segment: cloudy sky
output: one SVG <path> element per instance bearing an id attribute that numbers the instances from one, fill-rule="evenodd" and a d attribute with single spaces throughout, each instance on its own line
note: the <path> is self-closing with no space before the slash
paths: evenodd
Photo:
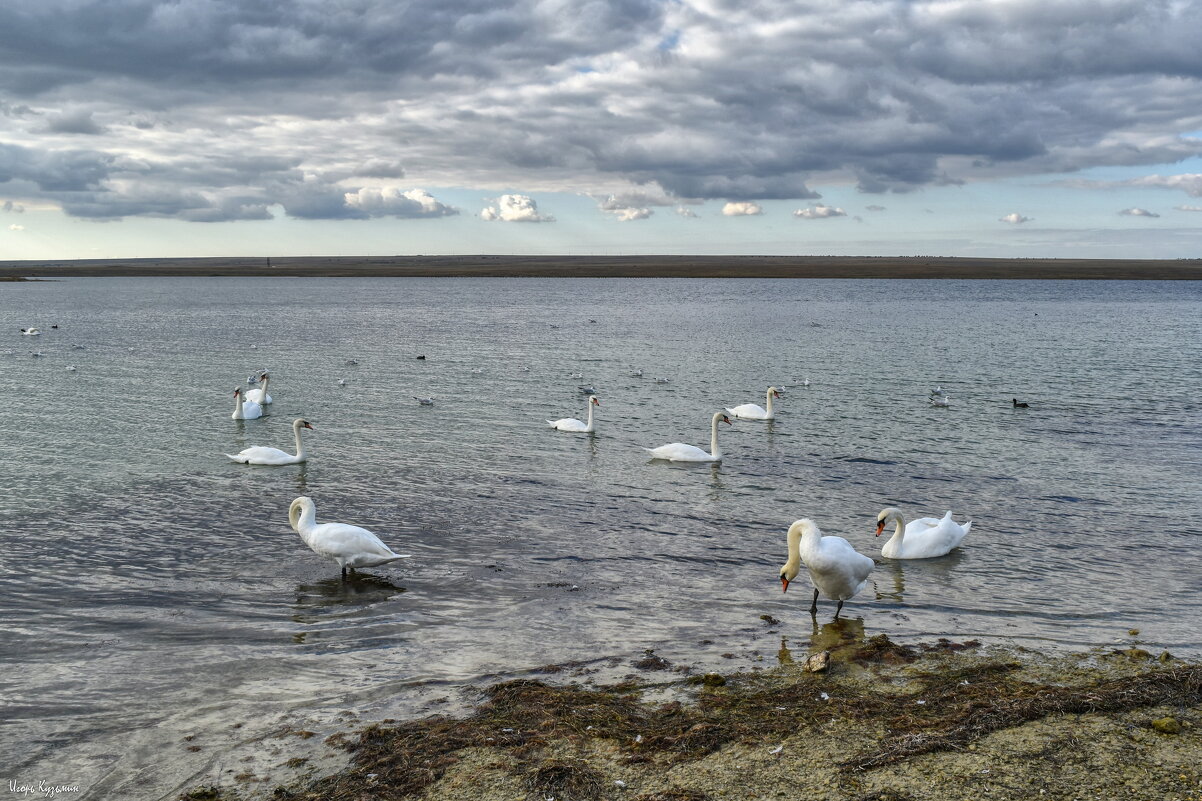
<path id="1" fill-rule="evenodd" d="M 0 7 L 0 259 L 238 255 L 340 255 L 450 253 L 699 253 L 1202 257 L 1202 0 L 408 0 L 15 0 Z"/>

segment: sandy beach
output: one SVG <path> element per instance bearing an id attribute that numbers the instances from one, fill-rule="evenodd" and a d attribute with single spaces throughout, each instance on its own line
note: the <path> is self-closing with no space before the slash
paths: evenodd
<path id="1" fill-rule="evenodd" d="M 618 801 L 709 801 L 717 799 L 822 798 L 843 801 L 945 799 L 1198 799 L 1202 792 L 1202 667 L 1132 646 L 1052 658 L 1027 650 L 983 649 L 976 642 L 892 643 L 882 634 L 865 640 L 857 620 L 827 624 L 808 650 L 781 648 L 772 668 L 728 675 L 697 672 L 648 653 L 622 683 L 588 684 L 590 669 L 578 665 L 548 666 L 538 675 L 487 686 L 476 709 L 468 715 L 373 723 L 329 736 L 320 748 L 349 755 L 347 767 L 330 772 L 332 761 L 289 752 L 312 732 L 282 732 L 275 748 L 275 776 L 247 771 L 217 785 L 200 786 L 180 797 L 191 801 L 271 797 L 323 801 L 383 799 Z"/>
<path id="2" fill-rule="evenodd" d="M 1164 260 L 1113 260 L 893 257 L 682 256 L 532 256 L 466 255 L 456 256 L 113 259 L 45 261 L 0 261 L 0 277 L 40 278 L 126 276 L 436 277 L 760 278 L 941 279 L 1202 280 L 1202 259 Z"/>

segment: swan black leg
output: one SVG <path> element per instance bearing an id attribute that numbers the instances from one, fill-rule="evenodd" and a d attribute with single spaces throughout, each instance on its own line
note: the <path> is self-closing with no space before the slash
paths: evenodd
<path id="1" fill-rule="evenodd" d="M 841 599 L 838 603 L 837 610 L 836 609 L 835 619 L 838 619 L 840 611 L 841 611 L 844 602 Z"/>
<path id="2" fill-rule="evenodd" d="M 819 594 L 819 590 L 815 589 L 811 607 L 810 610 L 812 615 L 816 615 L 817 611 L 817 602 Z"/>

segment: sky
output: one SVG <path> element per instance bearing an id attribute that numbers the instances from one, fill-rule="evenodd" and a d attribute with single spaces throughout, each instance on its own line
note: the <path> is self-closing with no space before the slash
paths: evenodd
<path id="1" fill-rule="evenodd" d="M 724 254 L 1166 258 L 1202 258 L 1202 0 L 260 0 L 13 0 L 0 6 L 0 259 L 467 254 Z"/>

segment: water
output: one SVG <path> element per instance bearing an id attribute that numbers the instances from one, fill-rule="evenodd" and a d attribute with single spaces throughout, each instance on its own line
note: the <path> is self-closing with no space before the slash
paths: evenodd
<path id="1" fill-rule="evenodd" d="M 623 676 L 647 647 L 676 663 L 725 669 L 771 664 L 782 640 L 804 649 L 812 632 L 807 579 L 783 596 L 777 578 L 789 523 L 804 515 L 875 556 L 874 517 L 882 507 L 975 520 L 966 546 L 943 560 L 878 564 L 869 588 L 844 609 L 856 627 L 908 641 L 946 636 L 1066 650 L 1113 644 L 1135 626 L 1147 647 L 1202 656 L 1202 584 L 1195 523 L 1202 504 L 1202 286 L 1184 282 L 749 281 L 449 279 L 80 279 L 0 286 L 0 367 L 0 537 L 0 762 L 13 780 L 80 784 L 82 798 L 157 798 L 241 769 L 234 756 L 287 725 L 334 732 L 359 715 L 419 714 L 462 699 L 455 689 L 565 661 Z M 362 524 L 413 558 L 345 583 L 287 527 L 287 504 L 301 493 L 314 497 L 320 519 Z M 707 447 L 710 415 L 722 407 L 762 401 L 769 383 L 784 389 L 776 420 L 722 427 L 722 466 L 650 463 L 641 449 L 679 440 Z M 313 422 L 308 465 L 255 469 L 223 457 L 255 443 L 292 448 L 290 422 L 299 415 Z M 231 421 L 232 389 L 258 367 L 272 370 L 274 404 L 260 421 Z M 587 414 L 578 384 L 594 384 L 601 399 L 595 438 L 550 431 L 544 420 Z M 928 406 L 926 392 L 938 383 L 953 399 L 949 410 Z M 820 601 L 819 623 L 829 621 L 834 604 Z"/>

